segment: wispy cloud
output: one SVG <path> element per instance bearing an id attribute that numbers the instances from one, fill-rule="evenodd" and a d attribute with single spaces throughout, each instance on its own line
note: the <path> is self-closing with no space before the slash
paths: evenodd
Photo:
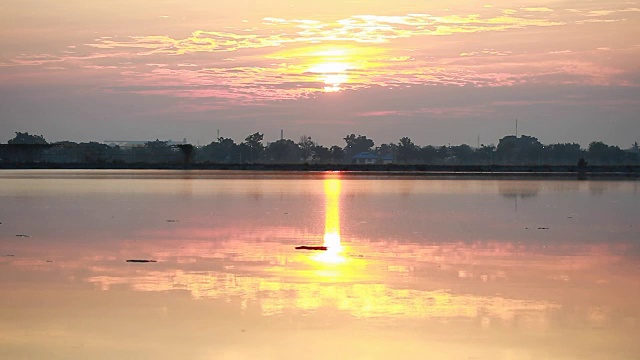
<path id="1" fill-rule="evenodd" d="M 458 33 L 470 33 L 492 31 L 500 31 L 528 27 L 561 26 L 563 22 L 503 15 L 490 17 L 485 17 L 475 14 L 463 16 L 457 15 L 436 16 L 428 14 L 409 14 L 401 16 L 358 15 L 332 22 L 323 22 L 312 20 L 292 20 L 276 18 L 263 18 L 263 28 L 249 32 L 239 31 L 216 31 L 196 30 L 189 36 L 183 39 L 166 36 L 133 36 L 123 39 L 102 37 L 86 45 L 99 49 L 113 49 L 120 48 L 145 50 L 137 55 L 161 54 L 170 55 L 181 55 L 198 52 L 231 52 L 240 50 L 282 46 L 288 44 L 302 43 L 306 44 L 322 42 L 385 43 L 397 39 L 429 35 L 450 35 Z"/>
<path id="2" fill-rule="evenodd" d="M 76 69 L 113 74 L 98 86 L 105 91 L 202 99 L 209 98 L 223 99 L 229 104 L 252 104 L 312 97 L 322 92 L 357 90 L 369 87 L 395 88 L 431 85 L 445 85 L 490 87 L 542 82 L 605 85 L 620 79 L 625 70 L 608 64 L 602 51 L 573 48 L 570 42 L 546 47 L 548 34 L 564 34 L 562 30 L 571 26 L 584 28 L 596 23 L 622 22 L 619 14 L 640 12 L 634 7 L 603 9 L 560 9 L 545 7 L 529 7 L 505 9 L 492 6 L 479 9 L 478 13 L 454 14 L 445 11 L 440 14 L 414 13 L 399 15 L 354 15 L 331 20 L 266 17 L 250 24 L 244 21 L 239 26 L 195 30 L 185 37 L 162 35 L 101 36 L 82 44 L 67 45 L 57 53 L 23 54 L 0 61 L 0 67 L 34 68 L 41 74 L 53 70 L 71 73 Z M 630 58 L 637 48 L 632 51 L 611 47 L 610 51 Z M 476 38 L 485 33 L 493 33 L 481 46 L 473 45 Z M 519 49 L 519 41 L 533 44 L 526 50 Z M 382 116 L 383 112 L 372 112 L 365 116 Z"/>

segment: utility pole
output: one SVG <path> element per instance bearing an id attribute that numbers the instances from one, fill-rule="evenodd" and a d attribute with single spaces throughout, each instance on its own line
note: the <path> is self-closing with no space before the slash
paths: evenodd
<path id="1" fill-rule="evenodd" d="M 281 129 L 280 140 L 283 140 L 283 129 Z"/>
<path id="2" fill-rule="evenodd" d="M 518 137 L 518 119 L 515 119 L 516 133 L 516 137 Z"/>
<path id="3" fill-rule="evenodd" d="M 219 142 L 220 136 L 220 129 L 217 129 L 217 136 L 216 138 Z"/>
<path id="4" fill-rule="evenodd" d="M 480 137 L 478 133 L 477 138 L 477 148 L 480 148 Z"/>

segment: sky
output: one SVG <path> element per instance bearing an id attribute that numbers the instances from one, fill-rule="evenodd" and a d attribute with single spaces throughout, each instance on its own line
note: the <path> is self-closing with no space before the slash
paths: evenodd
<path id="1" fill-rule="evenodd" d="M 586 147 L 593 140 L 627 148 L 640 139 L 640 1 L 597 0 L 493 1 L 325 0 L 321 1 L 245 0 L 3 0 L 0 4 L 0 142 L 7 142 L 18 130 L 42 135 L 49 141 L 188 139 L 189 143 L 206 145 L 219 135 L 239 141 L 258 130 L 267 142 L 279 140 L 281 131 L 296 142 L 303 134 L 324 145 L 344 145 L 342 138 L 351 133 L 367 135 L 380 145 L 408 135 L 417 145 L 494 144 L 503 136 L 515 133 L 516 118 L 519 133 L 538 137 L 542 143 L 577 142 Z"/>

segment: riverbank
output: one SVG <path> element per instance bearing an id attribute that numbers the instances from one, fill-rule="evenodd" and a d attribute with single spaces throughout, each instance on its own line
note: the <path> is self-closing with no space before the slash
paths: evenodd
<path id="1" fill-rule="evenodd" d="M 465 176 L 483 176 L 494 177 L 498 176 L 551 177 L 581 177 L 590 178 L 599 177 L 616 178 L 640 178 L 640 166 L 634 165 L 590 166 L 548 165 L 435 165 L 413 164 L 373 164 L 369 165 L 357 164 L 230 164 L 198 163 L 185 164 L 167 163 L 162 164 L 146 163 L 31 163 L 0 163 L 0 169 L 34 169 L 39 170 L 52 169 L 97 170 L 212 170 L 286 172 L 314 172 L 335 171 L 384 175 Z"/>

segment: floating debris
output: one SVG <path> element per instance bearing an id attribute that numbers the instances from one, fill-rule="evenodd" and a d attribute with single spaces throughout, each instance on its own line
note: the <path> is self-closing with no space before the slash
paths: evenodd
<path id="1" fill-rule="evenodd" d="M 177 220 L 171 219 L 167 219 L 169 220 L 166 220 L 166 222 L 175 223 L 179 221 Z"/>
<path id="2" fill-rule="evenodd" d="M 322 251 L 326 251 L 328 247 L 324 246 L 298 246 L 294 248 L 297 250 L 305 250 Z"/>
<path id="3" fill-rule="evenodd" d="M 547 227 L 539 227 L 536 229 L 541 230 L 549 230 L 549 228 Z"/>
<path id="4" fill-rule="evenodd" d="M 154 260 L 138 259 L 128 259 L 130 260 L 126 260 L 126 262 L 133 263 L 155 263 L 158 261 Z"/>
<path id="5" fill-rule="evenodd" d="M 24 234 L 17 234 L 14 236 L 19 237 L 28 238 L 31 236 Z"/>

